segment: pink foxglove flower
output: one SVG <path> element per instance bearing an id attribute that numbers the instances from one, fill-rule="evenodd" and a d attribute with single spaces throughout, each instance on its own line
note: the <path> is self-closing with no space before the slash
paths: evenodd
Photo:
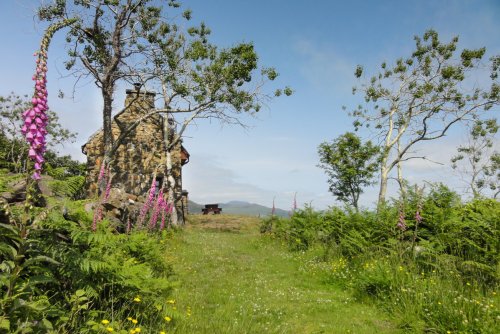
<path id="1" fill-rule="evenodd" d="M 166 217 L 167 215 L 165 210 L 163 209 L 162 208 L 161 214 L 161 218 L 160 231 L 162 231 L 165 227 L 165 223 Z"/>
<path id="2" fill-rule="evenodd" d="M 153 177 L 149 193 L 149 195 L 146 201 L 141 209 L 138 220 L 137 227 L 141 228 L 144 223 L 145 218 L 148 211 L 154 198 L 154 196 L 156 189 L 156 179 L 157 178 Z"/>
<path id="3" fill-rule="evenodd" d="M 417 209 L 415 215 L 415 219 L 417 227 L 420 223 L 421 223 L 423 219 L 421 215 L 422 209 L 422 203 L 420 199 L 419 200 L 417 205 Z"/>
<path id="4" fill-rule="evenodd" d="M 92 231 L 96 231 L 97 229 L 97 223 L 102 220 L 102 208 L 103 207 L 99 206 L 94 214 L 92 226 L 91 227 Z"/>
<path id="5" fill-rule="evenodd" d="M 30 150 L 28 156 L 32 161 L 36 162 L 34 165 L 34 171 L 32 178 L 37 182 L 41 177 L 41 173 L 44 161 L 43 156 L 46 150 L 46 145 L 45 136 L 48 134 L 46 129 L 48 121 L 46 113 L 48 109 L 47 98 L 48 94 L 46 85 L 47 83 L 47 51 L 52 37 L 55 32 L 64 27 L 74 23 L 77 19 L 68 19 L 51 25 L 46 31 L 42 40 L 40 48 L 34 55 L 37 58 L 35 62 L 37 63 L 35 74 L 32 78 L 35 83 L 35 88 L 31 103 L 31 108 L 27 110 L 22 114 L 24 122 L 21 130 L 30 146 Z"/>
<path id="6" fill-rule="evenodd" d="M 157 199 L 154 206 L 152 215 L 151 216 L 149 224 L 149 229 L 152 230 L 156 227 L 158 216 L 162 207 L 163 201 L 164 203 L 163 194 L 163 187 L 158 194 Z"/>
<path id="7" fill-rule="evenodd" d="M 422 222 L 422 217 L 420 213 L 420 209 L 417 209 L 415 216 L 416 223 L 419 224 Z"/>
<path id="8" fill-rule="evenodd" d="M 108 178 L 105 190 L 103 201 L 103 203 L 105 203 L 109 197 L 111 186 L 111 177 L 109 167 L 108 169 L 107 178 Z"/>
<path id="9" fill-rule="evenodd" d="M 396 226 L 396 227 L 402 231 L 405 231 L 407 229 L 407 225 L 405 223 L 405 216 L 404 211 L 400 209 L 399 214 L 398 222 Z"/>
<path id="10" fill-rule="evenodd" d="M 105 171 L 105 161 L 103 161 L 101 165 L 100 172 L 99 172 L 97 184 L 99 185 L 101 181 L 103 178 Z"/>
<path id="11" fill-rule="evenodd" d="M 163 199 L 161 210 L 162 214 L 161 218 L 160 231 L 162 231 L 165 227 L 166 220 L 168 217 L 172 212 L 173 207 L 168 203 L 164 200 Z"/>
<path id="12" fill-rule="evenodd" d="M 46 113 L 48 109 L 46 102 L 47 101 L 46 82 L 46 61 L 47 57 L 46 48 L 49 45 L 44 45 L 42 41 L 42 47 L 40 52 L 36 53 L 37 57 L 36 63 L 38 64 L 34 78 L 35 82 L 35 91 L 32 100 L 32 107 L 23 113 L 24 124 L 21 130 L 30 146 L 28 156 L 34 163 L 34 171 L 32 178 L 37 181 L 41 178 L 41 172 L 43 165 L 43 155 L 46 149 L 45 135 L 47 134 L 46 128 L 48 121 Z"/>

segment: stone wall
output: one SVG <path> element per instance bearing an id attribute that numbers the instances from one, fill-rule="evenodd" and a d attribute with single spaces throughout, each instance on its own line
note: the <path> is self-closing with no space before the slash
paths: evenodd
<path id="1" fill-rule="evenodd" d="M 167 127 L 167 123 L 161 115 L 157 114 L 143 121 L 129 134 L 125 143 L 118 148 L 112 163 L 113 187 L 119 188 L 128 193 L 139 197 L 147 195 L 155 174 L 158 185 L 165 182 L 166 164 L 165 146 Z M 117 122 L 126 126 L 152 110 L 154 106 L 154 93 L 146 92 L 139 92 L 135 90 L 127 90 L 124 111 L 115 116 L 112 125 L 113 136 L 116 140 L 120 133 L 120 129 Z M 98 193 L 97 181 L 103 157 L 103 133 L 101 129 L 92 136 L 82 148 L 87 157 L 87 185 L 88 193 L 91 197 Z M 172 155 L 173 167 L 172 171 L 177 184 L 175 188 L 176 198 L 181 198 L 182 185 L 181 143 L 179 143 Z M 182 206 L 179 200 L 178 207 Z"/>

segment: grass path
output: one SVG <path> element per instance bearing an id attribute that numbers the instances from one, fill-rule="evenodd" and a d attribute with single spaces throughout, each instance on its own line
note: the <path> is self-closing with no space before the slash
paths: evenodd
<path id="1" fill-rule="evenodd" d="M 326 282 L 324 274 L 308 269 L 303 265 L 306 255 L 291 253 L 274 241 L 261 237 L 258 232 L 257 219 L 221 215 L 197 217 L 194 222 L 172 240 L 172 248 L 168 259 L 174 267 L 178 284 L 173 295 L 176 302 L 170 333 L 209 333 L 214 334 L 241 333 L 394 333 L 398 332 L 386 315 L 373 307 L 354 302 L 349 294 Z"/>

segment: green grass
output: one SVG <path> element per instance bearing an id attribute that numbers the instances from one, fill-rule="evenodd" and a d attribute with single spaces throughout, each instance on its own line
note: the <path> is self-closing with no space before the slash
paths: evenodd
<path id="1" fill-rule="evenodd" d="M 372 306 L 356 302 L 351 294 L 329 283 L 325 272 L 303 264 L 314 260 L 314 252 L 292 253 L 276 241 L 260 236 L 258 232 L 258 218 L 221 215 L 192 217 L 190 225 L 172 240 L 168 260 L 173 266 L 179 286 L 175 290 L 173 295 L 176 302 L 172 307 L 172 320 L 168 333 L 370 333 L 395 333 L 400 332 L 386 314 Z"/>

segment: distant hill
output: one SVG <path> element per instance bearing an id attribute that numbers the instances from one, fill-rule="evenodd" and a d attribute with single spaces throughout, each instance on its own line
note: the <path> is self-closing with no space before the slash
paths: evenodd
<path id="1" fill-rule="evenodd" d="M 271 215 L 272 209 L 268 207 L 253 203 L 242 201 L 231 201 L 227 203 L 218 203 L 220 208 L 222 208 L 222 213 L 252 216 L 267 216 Z M 204 205 L 199 204 L 189 200 L 188 205 L 188 209 L 190 214 L 199 214 L 204 207 Z M 288 211 L 276 208 L 275 213 L 276 216 L 286 217 L 290 216 Z M 215 204 L 214 202 L 209 204 Z"/>
<path id="2" fill-rule="evenodd" d="M 201 211 L 204 207 L 205 206 L 194 202 L 190 200 L 188 200 L 188 212 L 191 214 L 197 214 L 203 212 Z"/>

